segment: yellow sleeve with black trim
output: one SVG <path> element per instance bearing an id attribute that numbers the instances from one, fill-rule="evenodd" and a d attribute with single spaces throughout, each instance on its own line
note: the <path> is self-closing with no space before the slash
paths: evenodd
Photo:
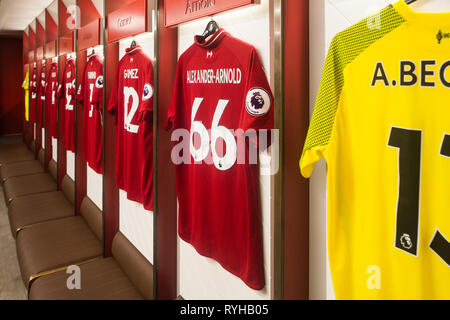
<path id="1" fill-rule="evenodd" d="M 331 138 L 336 114 L 341 96 L 342 89 L 345 83 L 344 74 L 345 68 L 364 51 L 377 41 L 402 24 L 406 20 L 391 6 L 389 6 L 379 12 L 377 16 L 373 16 L 363 20 L 347 29 L 337 34 L 332 41 L 327 56 L 324 67 L 318 94 L 313 114 L 304 147 L 300 161 L 300 169 L 302 174 L 305 178 L 309 178 L 313 171 L 315 164 L 323 157 Z"/>

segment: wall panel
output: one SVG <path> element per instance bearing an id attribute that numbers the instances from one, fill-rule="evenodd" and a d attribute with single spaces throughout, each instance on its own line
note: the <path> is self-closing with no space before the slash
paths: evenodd
<path id="1" fill-rule="evenodd" d="M 22 39 L 18 38 L 0 37 L 0 124 L 0 135 L 21 133 L 23 128 L 22 124 L 22 120 L 24 116 L 24 110 L 23 106 L 24 100 L 24 93 L 21 87 L 23 81 L 21 69 L 23 70 L 22 58 L 23 46 Z"/>

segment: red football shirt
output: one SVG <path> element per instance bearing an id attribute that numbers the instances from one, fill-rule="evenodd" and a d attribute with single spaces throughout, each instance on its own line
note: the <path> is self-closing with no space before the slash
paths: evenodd
<path id="1" fill-rule="evenodd" d="M 125 56 L 118 63 L 116 78 L 107 109 L 116 115 L 116 176 L 118 188 L 126 191 L 128 199 L 142 203 L 147 210 L 153 210 L 153 196 L 152 192 L 153 178 L 153 152 L 153 69 L 151 59 L 145 55 L 140 47 L 127 48 Z"/>
<path id="2" fill-rule="evenodd" d="M 46 83 L 45 66 L 46 65 L 42 64 L 39 76 L 37 91 L 37 117 L 36 121 L 42 128 L 44 125 L 44 118 L 45 112 L 44 114 L 45 100 L 45 93 Z"/>
<path id="3" fill-rule="evenodd" d="M 29 89 L 31 93 L 30 99 L 29 114 L 29 120 L 31 123 L 35 123 L 36 115 L 36 106 L 37 90 L 36 67 L 32 67 L 31 70 Z"/>
<path id="4" fill-rule="evenodd" d="M 98 55 L 94 54 L 88 57 L 88 61 L 85 67 L 82 79 L 77 92 L 77 100 L 83 103 L 83 123 L 82 142 L 83 158 L 93 170 L 98 173 L 102 173 L 102 121 L 101 106 L 103 87 L 103 64 Z"/>
<path id="5" fill-rule="evenodd" d="M 61 100 L 60 107 L 62 117 L 61 118 L 61 122 L 63 126 L 63 143 L 66 149 L 66 150 L 74 152 L 75 151 L 74 142 L 74 103 L 76 90 L 75 85 L 75 67 L 73 58 L 66 61 L 66 63 L 61 82 L 58 89 L 58 96 L 62 98 Z"/>
<path id="6" fill-rule="evenodd" d="M 50 134 L 53 138 L 57 138 L 57 106 L 56 102 L 57 80 L 57 62 L 52 62 L 49 71 L 47 75 L 47 81 L 45 93 L 46 98 L 47 114 L 48 114 L 47 118 L 49 122 L 48 125 Z"/>
<path id="7" fill-rule="evenodd" d="M 194 247 L 201 255 L 215 259 L 227 270 L 242 279 L 249 287 L 258 290 L 265 286 L 259 200 L 259 166 L 248 161 L 238 161 L 242 154 L 249 158 L 249 141 L 256 143 L 256 138 L 239 145 L 233 130 L 273 129 L 273 97 L 263 69 L 254 47 L 237 39 L 221 29 L 204 42 L 200 44 L 200 37 L 195 37 L 195 43 L 182 54 L 178 62 L 177 70 L 167 122 L 168 127 L 172 126 L 176 129 L 184 129 L 190 132 L 188 163 L 175 164 L 177 190 L 179 205 L 179 236 Z M 217 149 L 225 144 L 225 148 Z"/>

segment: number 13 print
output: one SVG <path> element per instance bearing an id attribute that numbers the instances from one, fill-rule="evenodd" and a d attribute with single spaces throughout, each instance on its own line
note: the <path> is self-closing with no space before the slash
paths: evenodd
<path id="1" fill-rule="evenodd" d="M 392 126 L 388 145 L 399 149 L 399 190 L 396 220 L 396 224 L 395 247 L 414 256 L 418 255 L 419 228 L 420 194 L 421 157 L 422 149 L 422 131 L 396 127 Z M 450 266 L 450 244 L 437 228 L 433 238 L 430 244 L 430 248 L 445 262 Z M 445 157 L 450 158 L 450 134 L 444 134 L 440 155 Z"/>

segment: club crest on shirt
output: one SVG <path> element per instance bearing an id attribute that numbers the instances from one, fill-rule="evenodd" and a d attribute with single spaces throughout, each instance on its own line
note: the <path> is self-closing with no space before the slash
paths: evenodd
<path id="1" fill-rule="evenodd" d="M 148 82 L 144 87 L 142 100 L 145 101 L 149 99 L 153 96 L 153 89 L 152 87 Z"/>
<path id="2" fill-rule="evenodd" d="M 267 114 L 271 107 L 271 100 L 270 96 L 267 91 L 262 88 L 253 88 L 248 91 L 246 98 L 246 109 L 248 113 L 254 116 L 261 116 Z"/>
<path id="3" fill-rule="evenodd" d="M 98 76 L 95 84 L 96 88 L 100 88 L 99 89 L 103 88 L 103 76 L 101 75 L 99 76 Z"/>

